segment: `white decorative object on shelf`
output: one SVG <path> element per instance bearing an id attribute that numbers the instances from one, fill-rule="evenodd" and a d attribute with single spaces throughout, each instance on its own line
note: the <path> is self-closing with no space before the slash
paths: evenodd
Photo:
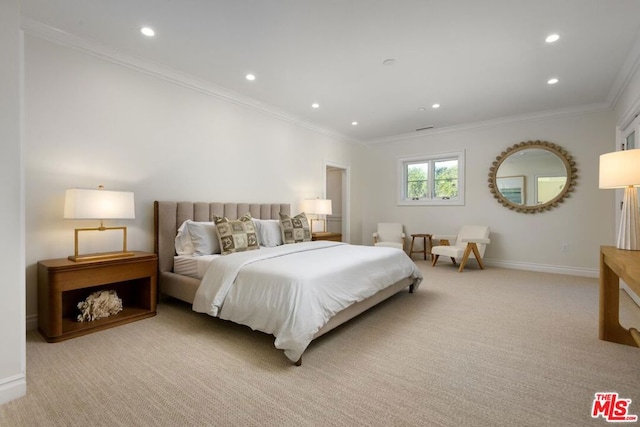
<path id="1" fill-rule="evenodd" d="M 81 313 L 77 318 L 78 322 L 91 321 L 111 316 L 118 313 L 123 310 L 123 306 L 122 299 L 119 298 L 114 290 L 101 290 L 92 293 L 83 301 L 77 304 L 77 306 Z"/>

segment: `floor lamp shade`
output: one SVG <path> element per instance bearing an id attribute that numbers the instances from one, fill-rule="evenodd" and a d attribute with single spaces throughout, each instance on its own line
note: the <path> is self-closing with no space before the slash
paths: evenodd
<path id="1" fill-rule="evenodd" d="M 612 189 L 621 188 L 625 189 L 620 224 L 618 233 L 617 248 L 628 250 L 640 250 L 640 216 L 638 204 L 638 192 L 636 187 L 640 187 L 640 149 L 618 151 L 600 155 L 599 180 L 599 187 L 603 189 Z"/>
<path id="2" fill-rule="evenodd" d="M 105 219 L 135 219 L 135 212 L 134 193 L 125 191 L 109 191 L 101 189 L 68 189 L 65 194 L 64 219 L 88 220 L 86 219 L 100 220 L 100 226 L 91 228 L 75 228 L 74 255 L 68 258 L 73 261 L 82 261 L 109 258 L 115 258 L 135 255 L 127 250 L 127 227 L 105 227 L 101 221 Z M 84 255 L 79 255 L 79 233 L 83 231 L 105 231 L 108 230 L 121 230 L 123 234 L 123 251 Z"/>

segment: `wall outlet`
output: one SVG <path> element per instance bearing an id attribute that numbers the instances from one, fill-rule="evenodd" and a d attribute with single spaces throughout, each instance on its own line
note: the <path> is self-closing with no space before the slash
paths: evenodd
<path id="1" fill-rule="evenodd" d="M 564 242 L 561 246 L 561 251 L 565 253 L 568 252 L 569 248 L 569 245 L 565 243 Z"/>

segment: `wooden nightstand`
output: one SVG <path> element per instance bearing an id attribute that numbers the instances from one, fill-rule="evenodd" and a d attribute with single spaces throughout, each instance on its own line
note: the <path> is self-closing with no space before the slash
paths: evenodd
<path id="1" fill-rule="evenodd" d="M 312 241 L 323 240 L 334 241 L 338 241 L 338 242 L 342 241 L 342 234 L 340 233 L 326 232 L 314 232 L 316 233 L 312 233 Z"/>
<path id="2" fill-rule="evenodd" d="M 157 292 L 157 254 L 136 251 L 133 256 L 122 258 L 97 261 L 74 262 L 65 258 L 38 261 L 38 330 L 48 342 L 57 342 L 153 316 L 156 314 Z M 93 292 L 100 290 L 115 290 L 123 302 L 123 310 L 115 315 L 89 322 L 80 322 L 76 320 L 79 313 L 77 305 Z"/>

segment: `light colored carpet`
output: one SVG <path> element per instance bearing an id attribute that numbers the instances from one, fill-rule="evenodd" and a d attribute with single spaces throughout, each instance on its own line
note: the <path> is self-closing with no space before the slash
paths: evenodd
<path id="1" fill-rule="evenodd" d="M 446 262 L 432 269 L 427 262 L 417 261 L 426 278 L 416 294 L 402 293 L 312 343 L 304 355 L 302 367 L 294 367 L 273 345 L 273 337 L 191 311 L 189 306 L 175 301 L 163 301 L 155 317 L 57 344 L 48 344 L 34 331 L 27 335 L 27 396 L 0 406 L 0 426 L 232 426 L 238 425 L 319 426 L 387 425 L 402 426 L 606 426 L 604 419 L 591 419 L 590 412 L 595 392 L 614 391 L 631 400 L 630 413 L 640 415 L 640 349 L 598 340 L 598 281 L 594 279 L 492 268 L 481 271 L 472 265 L 462 274 Z M 640 326 L 640 309 L 622 292 L 622 324 Z"/>

